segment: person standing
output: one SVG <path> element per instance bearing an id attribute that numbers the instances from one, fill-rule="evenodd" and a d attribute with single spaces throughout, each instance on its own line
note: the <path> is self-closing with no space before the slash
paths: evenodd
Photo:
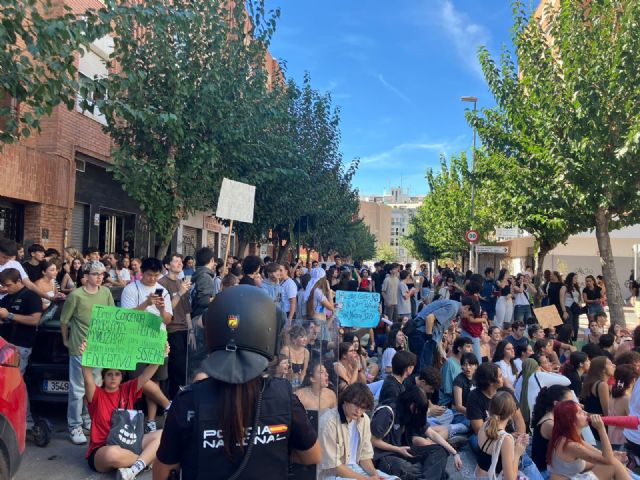
<path id="1" fill-rule="evenodd" d="M 397 315 L 398 294 L 399 286 L 399 279 L 398 277 L 399 265 L 395 263 L 391 265 L 389 273 L 383 281 L 381 289 L 381 293 L 384 300 L 384 310 L 385 314 L 389 320 L 394 321 Z"/>
<path id="2" fill-rule="evenodd" d="M 157 282 L 162 273 L 162 262 L 155 258 L 145 258 L 141 263 L 142 278 L 128 285 L 123 290 L 121 296 L 121 304 L 122 308 L 134 309 L 148 312 L 161 318 L 160 330 L 166 330 L 166 325 L 172 322 L 173 310 L 169 292 Z M 171 403 L 162 392 L 158 384 L 168 379 L 168 363 L 166 358 L 165 363 L 158 368 L 151 380 L 144 385 L 144 392 L 146 396 L 148 420 L 146 426 L 147 432 L 154 432 L 156 428 L 156 418 L 158 405 L 167 410 Z M 142 374 L 147 365 L 140 363 L 133 376 L 137 377 Z"/>
<path id="3" fill-rule="evenodd" d="M 191 321 L 191 307 L 187 293 L 191 287 L 191 281 L 187 279 L 182 281 L 178 278 L 183 269 L 182 254 L 168 254 L 163 260 L 163 265 L 168 273 L 157 282 L 169 292 L 173 314 L 173 320 L 167 325 L 168 341 L 170 348 L 168 362 L 169 398 L 173 398 L 180 388 L 187 384 L 187 372 L 188 344 L 195 345 L 195 338 Z"/>
<path id="4" fill-rule="evenodd" d="M 31 281 L 35 283 L 38 280 L 43 277 L 43 273 L 40 267 L 40 263 L 45 260 L 45 248 L 39 244 L 35 243 L 28 247 L 29 260 L 25 261 L 22 265 L 28 276 Z"/>
<path id="5" fill-rule="evenodd" d="M 496 311 L 496 297 L 495 293 L 497 289 L 496 283 L 494 277 L 494 269 L 491 267 L 487 267 L 484 273 L 485 277 L 480 294 L 480 303 L 483 311 L 486 311 L 489 322 L 493 322 Z"/>
<path id="6" fill-rule="evenodd" d="M 287 317 L 287 323 L 290 328 L 297 309 L 297 301 L 298 287 L 291 275 L 292 270 L 291 267 L 288 263 L 281 263 L 280 268 L 281 286 L 283 291 L 282 308 Z M 297 269 L 298 265 L 297 263 L 293 271 L 294 273 Z"/>
<path id="7" fill-rule="evenodd" d="M 40 297 L 24 285 L 21 278 L 21 273 L 16 269 L 11 268 L 0 272 L 0 283 L 7 293 L 0 301 L 0 335 L 17 348 L 20 358 L 19 368 L 22 376 L 24 376 L 35 340 L 37 329 L 42 313 L 42 303 Z M 26 416 L 27 429 L 33 427 L 33 420 L 31 416 L 29 401 L 27 395 Z"/>
<path id="8" fill-rule="evenodd" d="M 264 291 L 248 285 L 239 285 L 222 291 L 213 301 L 206 318 L 208 356 L 202 364 L 204 379 L 191 385 L 178 394 L 167 417 L 153 470 L 153 480 L 168 480 L 174 470 L 185 479 L 208 478 L 241 478 L 245 480 L 279 480 L 287 477 L 290 456 L 295 463 L 307 465 L 320 462 L 320 449 L 315 430 L 287 380 L 263 377 L 263 372 L 275 357 L 281 325 L 277 307 Z"/>
<path id="9" fill-rule="evenodd" d="M 82 370 L 80 347 L 82 342 L 86 339 L 91 321 L 92 309 L 94 305 L 114 306 L 114 301 L 110 290 L 102 286 L 105 269 L 102 263 L 96 261 L 87 263 L 85 267 L 85 284 L 71 292 L 64 303 L 60 317 L 62 342 L 69 351 L 69 383 L 67 417 L 67 421 L 71 442 L 75 444 L 84 444 L 87 440 L 83 432 L 83 425 L 88 431 L 90 428 L 89 415 L 83 403 L 85 388 Z"/>

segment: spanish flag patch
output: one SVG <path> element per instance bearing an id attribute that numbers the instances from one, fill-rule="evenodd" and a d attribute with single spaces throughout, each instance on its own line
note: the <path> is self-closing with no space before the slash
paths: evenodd
<path id="1" fill-rule="evenodd" d="M 272 425 L 268 426 L 269 430 L 272 434 L 279 434 L 284 433 L 288 431 L 288 426 L 284 424 L 281 424 L 277 425 Z"/>

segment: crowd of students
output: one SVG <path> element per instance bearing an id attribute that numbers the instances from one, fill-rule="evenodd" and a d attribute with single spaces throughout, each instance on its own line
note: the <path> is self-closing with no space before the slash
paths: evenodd
<path id="1" fill-rule="evenodd" d="M 476 477 L 513 479 L 630 478 L 640 461 L 640 432 L 605 426 L 599 415 L 640 415 L 640 388 L 635 388 L 640 366 L 640 327 L 632 333 L 609 323 L 604 309 L 588 307 L 604 304 L 602 290 L 591 295 L 597 281 L 590 278 L 580 296 L 573 293 L 577 275 L 568 274 L 567 282 L 556 288 L 561 278 L 555 271 L 538 290 L 528 272 L 514 277 L 502 270 L 495 281 L 489 268 L 484 277 L 442 269 L 432 276 L 425 265 L 414 271 L 411 265 L 376 263 L 371 269 L 362 264 L 346 265 L 338 255 L 330 265 L 314 262 L 279 263 L 257 257 L 217 259 L 207 247 L 196 252 L 194 263 L 177 254 L 139 260 L 109 254 L 103 258 L 94 248 L 83 256 L 67 248 L 54 271 L 55 258 L 39 259 L 40 249 L 29 249 L 43 276 L 31 281 L 27 268 L 18 268 L 16 246 L 0 240 L 0 279 L 5 295 L 0 304 L 3 333 L 11 341 L 22 340 L 6 327 L 12 321 L 29 330 L 23 349 L 30 349 L 42 312 L 57 304 L 61 305 L 62 337 L 70 353 L 68 423 L 72 443 L 86 444 L 85 431 L 90 433 L 87 461 L 91 468 L 102 473 L 117 468 L 119 478 L 131 479 L 152 463 L 159 443 L 158 412 L 170 410 L 171 400 L 182 387 L 203 377 L 197 366 L 205 354 L 203 317 L 211 300 L 222 290 L 241 283 L 261 288 L 284 312 L 280 353 L 264 374 L 288 379 L 306 412 L 315 422 L 323 456 L 316 468 L 317 478 L 445 478 L 449 456 L 458 470 L 464 466 L 458 450 L 470 447 L 476 461 Z M 160 315 L 169 340 L 167 363 L 158 367 L 142 365 L 128 377 L 118 370 L 93 371 L 80 365 L 93 304 L 114 305 L 113 287 L 123 287 L 119 305 Z M 115 408 L 131 408 L 144 395 L 146 402 L 146 433 L 139 453 L 107 444 L 110 415 Z M 341 305 L 334 300 L 339 289 L 381 294 L 381 321 L 375 328 L 343 328 L 336 319 Z M 532 313 L 533 296 L 541 295 L 557 307 L 564 323 L 556 328 L 541 328 Z M 39 304 L 28 320 L 17 314 L 7 323 L 7 316 L 23 289 L 33 293 Z M 589 326 L 581 333 L 576 325 L 585 305 Z"/>

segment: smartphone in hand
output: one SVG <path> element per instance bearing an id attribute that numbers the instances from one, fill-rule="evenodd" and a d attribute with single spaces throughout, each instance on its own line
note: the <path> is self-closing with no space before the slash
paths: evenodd
<path id="1" fill-rule="evenodd" d="M 163 295 L 163 290 L 162 288 L 158 288 L 156 289 L 154 294 L 157 296 L 162 297 Z"/>

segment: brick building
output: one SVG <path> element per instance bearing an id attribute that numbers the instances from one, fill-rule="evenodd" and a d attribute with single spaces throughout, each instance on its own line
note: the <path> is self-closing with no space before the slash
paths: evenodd
<path id="1" fill-rule="evenodd" d="M 0 235 L 27 244 L 36 242 L 57 249 L 69 246 L 83 249 L 90 245 L 98 246 L 102 251 L 114 251 L 123 248 L 125 241 L 129 242 L 130 250 L 137 254 L 146 254 L 150 246 L 150 236 L 139 220 L 140 211 L 137 205 L 122 189 L 107 170 L 110 161 L 111 139 L 101 131 L 104 120 L 99 113 L 82 112 L 77 104 L 71 112 L 64 106 L 56 107 L 51 116 L 41 119 L 41 132 L 14 145 L 6 145 L 0 155 L 0 176 L 3 180 L 0 190 Z M 105 38 L 95 42 L 87 53 L 78 60 L 79 74 L 89 76 L 106 74 L 105 61 L 112 47 L 112 39 Z M 97 0 L 56 0 L 53 8 L 60 8 L 64 2 L 79 14 L 89 8 L 99 8 L 103 5 Z"/>
<path id="2" fill-rule="evenodd" d="M 51 116 L 41 119 L 41 133 L 12 145 L 6 145 L 0 153 L 0 237 L 8 237 L 26 245 L 36 242 L 59 250 L 69 245 L 83 250 L 88 246 L 96 246 L 103 252 L 120 251 L 127 245 L 130 253 L 141 256 L 155 253 L 155 236 L 149 232 L 136 202 L 130 198 L 108 170 L 112 140 L 101 130 L 105 120 L 99 111 L 89 112 L 79 109 L 79 99 L 71 112 L 63 105 L 56 107 Z M 212 212 L 198 212 L 191 221 L 184 221 L 176 234 L 173 247 L 190 254 L 198 246 L 209 245 L 221 252 L 229 233 L 215 221 L 202 222 L 202 218 L 210 218 Z M 108 74 L 105 63 L 113 47 L 113 39 L 106 37 L 93 43 L 88 51 L 76 61 L 80 75 L 91 78 Z M 103 6 L 99 0 L 53 0 L 54 12 L 65 4 L 76 13 Z M 265 60 L 270 84 L 280 80 L 281 72 L 277 61 L 267 52 Z"/>

